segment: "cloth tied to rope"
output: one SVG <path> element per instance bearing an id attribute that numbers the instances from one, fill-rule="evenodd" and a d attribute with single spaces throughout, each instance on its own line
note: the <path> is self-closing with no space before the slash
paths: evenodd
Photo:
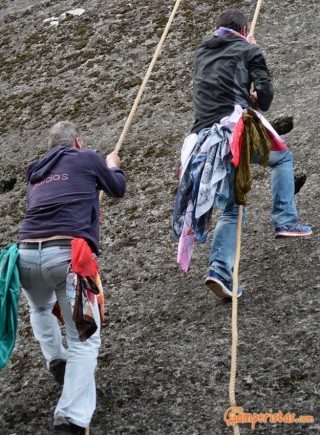
<path id="1" fill-rule="evenodd" d="M 20 284 L 19 273 L 17 263 L 19 256 L 19 252 L 17 243 L 13 243 L 3 248 L 0 255 L 0 369 L 5 367 L 10 357 L 15 344 L 17 329 L 18 307 L 20 292 Z"/>
<path id="2" fill-rule="evenodd" d="M 235 191 L 235 202 L 239 205 L 247 205 L 247 194 L 251 189 L 252 185 L 252 181 L 250 165 L 253 161 L 253 158 L 259 156 L 258 164 L 263 167 L 267 167 L 270 157 L 271 141 L 263 125 L 259 119 L 251 109 L 248 109 L 248 111 L 242 115 L 242 119 L 243 127 L 241 153 L 238 166 L 236 167 L 235 174 L 234 193 Z"/>
<path id="3" fill-rule="evenodd" d="M 229 129 L 215 123 L 211 129 L 205 129 L 198 135 L 191 135 L 197 139 L 192 149 L 186 151 L 191 153 L 188 159 L 182 153 L 182 164 L 180 180 L 175 203 L 173 218 L 173 231 L 174 239 L 178 240 L 181 234 L 184 222 L 184 218 L 190 199 L 193 203 L 192 224 L 193 228 L 197 235 L 198 240 L 204 243 L 208 232 L 208 219 L 210 216 L 210 211 L 214 204 L 220 208 L 224 208 L 229 196 L 228 185 L 226 177 L 230 169 L 230 161 L 231 157 L 230 152 L 229 141 L 230 133 Z M 185 142 L 188 146 L 188 136 Z"/>
<path id="4" fill-rule="evenodd" d="M 101 326 L 104 318 L 104 299 L 103 290 L 98 270 L 98 265 L 96 257 L 86 240 L 79 238 L 74 238 L 71 243 L 71 263 L 68 270 L 66 278 L 66 291 L 67 299 L 70 305 L 72 313 L 72 317 L 78 331 L 80 341 L 84 341 L 94 334 L 97 329 L 97 325 L 92 310 L 91 305 L 95 303 L 95 295 L 98 303 Z M 64 324 L 63 316 L 59 304 L 57 300 L 52 312 Z"/>
<path id="5" fill-rule="evenodd" d="M 236 105 L 232 114 L 214 125 L 209 129 L 204 129 L 198 134 L 191 134 L 185 139 L 182 149 L 181 158 L 180 181 L 176 197 L 172 221 L 173 235 L 174 240 L 179 241 L 177 261 L 184 272 L 188 270 L 195 242 L 206 243 L 213 207 L 224 209 L 229 199 L 229 175 L 231 171 L 231 163 L 235 168 L 235 180 L 234 184 L 235 202 L 240 205 L 247 205 L 247 194 L 251 189 L 252 182 L 250 165 L 253 161 L 265 167 L 269 163 L 270 151 L 279 151 L 287 149 L 284 141 L 262 115 L 250 108 L 245 110 Z"/>
<path id="6" fill-rule="evenodd" d="M 249 108 L 245 111 L 239 109 L 240 106 L 236 106 L 234 114 L 230 117 L 228 126 L 231 127 L 230 121 L 235 122 L 230 140 L 230 149 L 233 156 L 231 163 L 236 167 L 234 188 L 235 194 L 235 202 L 239 205 L 247 205 L 247 193 L 251 190 L 252 182 L 250 164 L 254 162 L 264 167 L 267 167 L 270 157 L 270 151 L 282 151 L 287 149 L 285 142 L 277 133 L 266 119 L 259 113 L 254 110 Z M 225 118 L 221 121 L 223 124 L 228 123 L 228 118 Z M 236 112 L 242 116 L 233 116 Z"/>

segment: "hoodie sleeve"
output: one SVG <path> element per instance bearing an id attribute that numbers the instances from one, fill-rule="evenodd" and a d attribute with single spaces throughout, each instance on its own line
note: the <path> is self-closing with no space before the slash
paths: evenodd
<path id="1" fill-rule="evenodd" d="M 97 186 L 97 190 L 103 190 L 107 195 L 111 197 L 120 198 L 124 196 L 126 184 L 125 176 L 123 171 L 119 168 L 108 168 L 105 160 L 99 155 L 92 151 L 89 151 L 91 155 L 90 156 L 94 164 L 94 169 L 96 174 Z"/>
<path id="2" fill-rule="evenodd" d="M 267 111 L 270 107 L 273 99 L 274 93 L 274 89 L 272 81 L 270 77 L 269 71 L 266 64 L 265 59 L 260 50 L 257 46 L 251 46 L 251 49 L 249 53 L 249 71 L 251 82 L 255 83 L 254 84 L 254 88 L 257 93 L 257 100 L 259 108 L 263 111 Z"/>
<path id="3" fill-rule="evenodd" d="M 105 172 L 97 183 L 98 190 L 103 190 L 107 195 L 112 197 L 121 198 L 124 196 L 126 184 L 124 172 L 119 168 L 109 168 L 106 166 L 107 171 L 103 171 Z"/>

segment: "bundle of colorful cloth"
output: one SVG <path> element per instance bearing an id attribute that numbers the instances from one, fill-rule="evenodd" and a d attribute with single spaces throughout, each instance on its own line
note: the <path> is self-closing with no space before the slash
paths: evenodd
<path id="1" fill-rule="evenodd" d="M 172 225 L 174 240 L 179 241 L 177 260 L 184 272 L 188 271 L 194 246 L 196 240 L 205 243 L 208 233 L 213 207 L 224 209 L 229 199 L 231 165 L 235 166 L 235 175 L 234 190 L 236 204 L 247 205 L 247 194 L 251 188 L 252 181 L 250 167 L 253 157 L 258 158 L 259 164 L 265 167 L 268 163 L 270 151 L 285 150 L 286 146 L 284 141 L 261 114 L 251 109 L 243 110 L 240 105 L 236 105 L 232 114 L 210 128 L 202 130 L 198 135 L 194 133 L 186 137 L 181 152 L 180 180 L 175 202 Z"/>
<path id="2" fill-rule="evenodd" d="M 95 295 L 99 306 L 100 320 L 102 326 L 104 315 L 104 296 L 100 278 L 98 271 L 98 264 L 96 258 L 87 242 L 81 238 L 74 238 L 71 243 L 71 252 L 72 258 L 66 278 L 66 295 L 72 311 L 72 317 L 78 331 L 80 341 L 86 341 L 97 329 L 97 325 L 92 312 L 91 305 L 95 303 Z M 58 300 L 53 309 L 53 313 L 63 324 L 64 321 Z"/>

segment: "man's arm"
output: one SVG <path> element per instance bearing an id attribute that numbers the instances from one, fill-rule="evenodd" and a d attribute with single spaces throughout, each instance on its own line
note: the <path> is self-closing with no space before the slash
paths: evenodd
<path id="1" fill-rule="evenodd" d="M 105 160 L 98 154 L 94 153 L 95 163 L 95 168 L 97 179 L 97 188 L 104 191 L 108 196 L 119 198 L 123 197 L 125 192 L 126 183 L 124 174 L 120 167 L 121 162 L 119 156 L 113 152 L 114 153 L 109 154 Z"/>
<path id="2" fill-rule="evenodd" d="M 255 46 L 254 49 L 250 50 L 249 61 L 249 70 L 251 82 L 254 84 L 254 93 L 251 93 L 251 101 L 257 104 L 259 108 L 263 111 L 267 111 L 270 107 L 273 99 L 274 93 L 274 89 L 266 63 L 264 58 L 259 48 Z"/>

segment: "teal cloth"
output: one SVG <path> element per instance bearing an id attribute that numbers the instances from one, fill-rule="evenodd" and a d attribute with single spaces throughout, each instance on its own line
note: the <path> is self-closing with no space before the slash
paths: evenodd
<path id="1" fill-rule="evenodd" d="M 1 252 L 0 257 L 0 369 L 2 369 L 7 363 L 11 355 L 15 343 L 17 328 L 18 306 L 20 291 L 20 282 L 17 261 L 19 256 L 18 245 L 16 244 L 7 245 Z"/>

